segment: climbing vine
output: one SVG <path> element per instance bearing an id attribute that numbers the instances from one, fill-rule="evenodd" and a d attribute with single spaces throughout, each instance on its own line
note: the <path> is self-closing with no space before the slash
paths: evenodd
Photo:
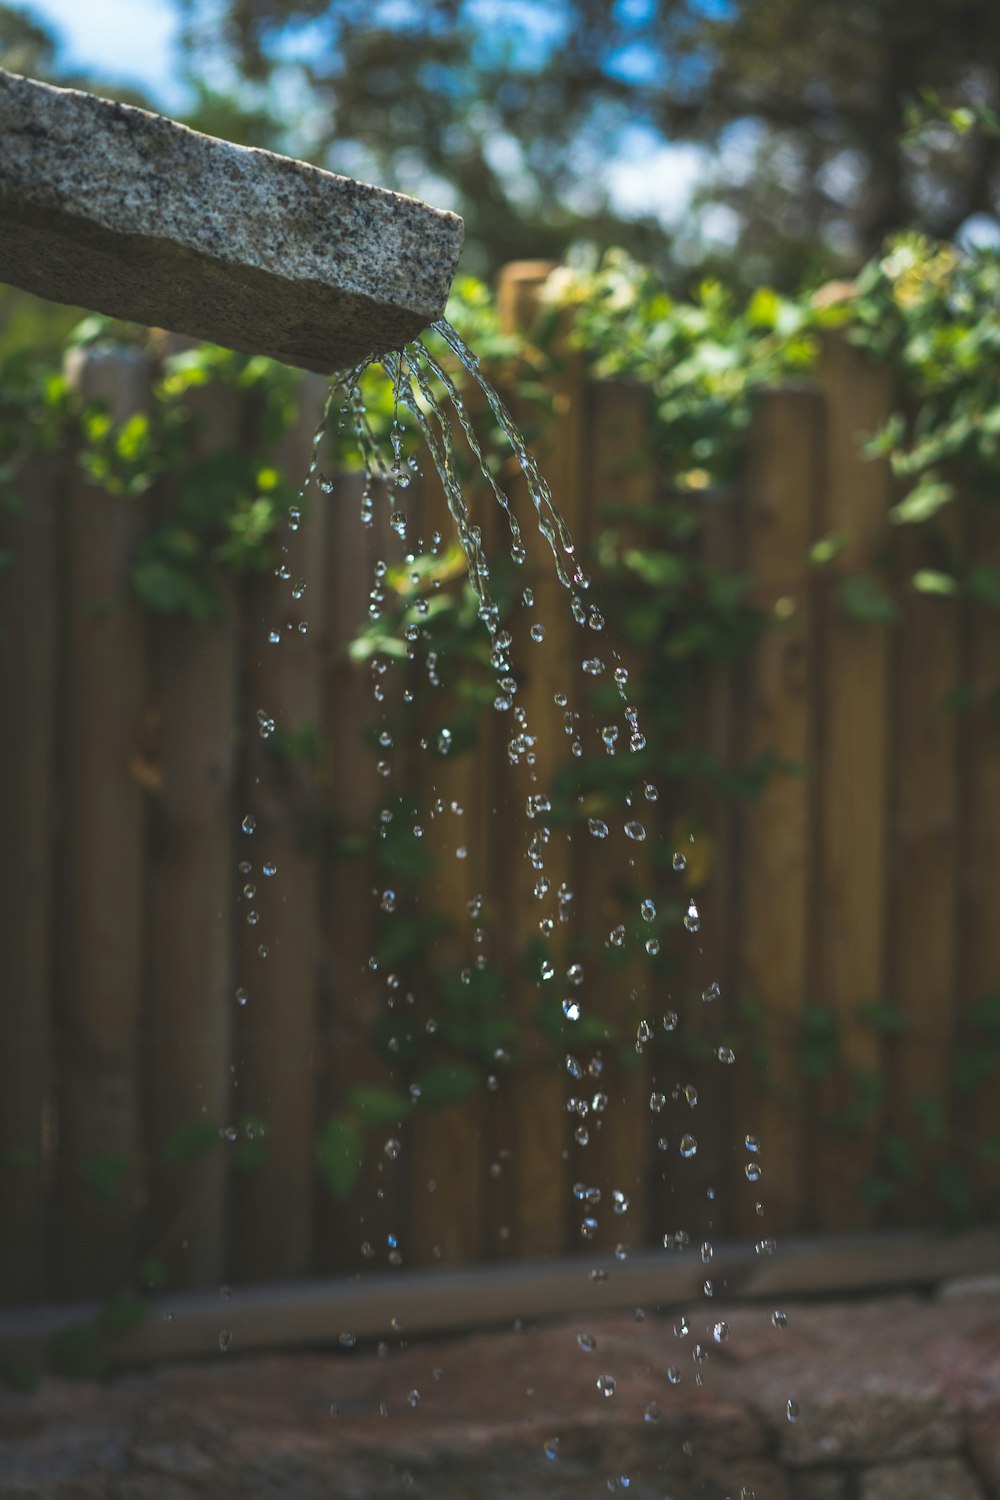
<path id="1" fill-rule="evenodd" d="M 995 504 L 1000 476 L 1000 257 L 986 250 L 969 254 L 911 235 L 898 239 L 849 282 L 786 297 L 765 286 L 746 299 L 711 281 L 672 299 L 651 271 L 619 252 L 574 258 L 551 278 L 539 323 L 526 338 L 503 333 L 492 291 L 469 277 L 457 281 L 448 315 L 522 413 L 530 437 L 558 419 L 552 380 L 565 356 L 565 332 L 595 378 L 629 379 L 646 390 L 660 498 L 641 515 L 643 547 L 628 543 L 623 514 L 608 506 L 595 541 L 601 601 L 629 652 L 648 745 L 635 757 L 584 756 L 573 768 L 573 793 L 582 788 L 588 817 L 620 799 L 624 782 L 647 770 L 694 829 L 710 796 L 753 797 L 777 766 L 769 754 L 733 769 L 680 731 L 707 667 L 744 658 L 773 620 L 749 601 L 749 579 L 707 563 L 697 541 L 705 517 L 704 496 L 736 482 L 758 388 L 811 377 L 826 333 L 835 330 L 895 370 L 899 407 L 865 443 L 870 456 L 888 459 L 899 485 L 891 533 L 922 538 L 920 565 L 890 543 L 874 572 L 840 578 L 839 607 L 857 621 L 894 625 L 907 590 L 1000 609 L 1000 570 L 964 553 L 950 518 L 965 503 Z M 226 610 L 226 578 L 272 569 L 277 531 L 302 477 L 281 472 L 274 453 L 294 415 L 298 376 L 280 365 L 204 346 L 162 359 L 148 408 L 117 427 L 101 402 L 82 400 L 55 363 L 17 351 L 0 359 L 0 503 L 14 509 L 31 501 L 22 483 L 28 459 L 68 446 L 83 474 L 126 503 L 142 505 L 158 483 L 178 475 L 170 514 L 155 516 L 137 548 L 128 579 L 134 597 L 147 610 L 210 624 Z M 406 1080 L 400 1089 L 355 1089 L 318 1135 L 317 1160 L 332 1193 L 349 1193 L 360 1169 L 367 1131 L 405 1119 L 418 1105 L 447 1104 L 479 1088 L 500 1055 L 516 1055 L 517 1035 L 499 1002 L 501 977 L 487 965 L 467 982 L 434 967 L 444 916 L 386 924 L 377 954 L 381 963 L 418 970 L 443 998 L 435 1034 L 382 1026 L 374 1038 Z M 479 739 L 495 693 L 487 644 L 456 548 L 445 546 L 386 579 L 386 608 L 357 635 L 355 658 L 406 658 L 414 626 L 441 663 L 460 665 L 466 689 L 451 721 L 451 755 L 467 754 Z M 813 1006 L 796 1038 L 776 1039 L 750 1007 L 743 1021 L 762 1066 L 777 1045 L 794 1045 L 806 1077 L 830 1077 L 842 1063 L 835 1019 Z M 238 390 L 252 413 L 232 450 L 191 460 L 200 421 L 193 395 L 210 381 Z M 980 1090 L 997 1067 L 995 1000 L 979 998 L 977 1047 L 959 1049 L 955 1088 Z M 403 893 L 426 876 L 409 840 L 395 839 L 379 824 L 371 842 L 382 875 Z M 386 444 L 395 413 L 391 384 L 372 371 L 364 379 L 365 416 L 376 439 Z M 887 1197 L 919 1171 L 905 1142 L 888 1148 L 871 1192 Z M 146 337 L 105 319 L 87 318 L 70 341 L 75 348 Z M 661 939 L 663 958 L 682 911 L 677 896 L 641 936 Z M 331 427 L 335 463 L 347 468 L 360 462 L 349 422 Z M 551 787 L 554 819 L 580 817 L 566 780 Z M 850 539 L 830 536 L 814 549 L 813 566 L 825 567 L 845 551 Z M 633 1036 L 617 1036 L 596 1016 L 591 1037 L 634 1056 Z M 710 874 L 711 842 L 703 838 L 688 877 L 688 891 Z M 852 1095 L 852 1121 L 881 1104 L 862 1079 Z M 493 583 L 502 613 L 514 607 L 516 582 L 500 569 Z M 945 1171 L 937 1183 L 958 1218 L 972 1212 Z M 595 680 L 590 698 L 597 712 L 618 706 L 613 688 Z M 559 1025 L 540 1016 L 538 1025 L 552 1049 L 563 1044 Z M 922 1115 L 927 1140 L 946 1129 L 928 1105 Z M 868 1019 L 878 1030 L 907 1024 L 879 1009 Z M 499 434 L 484 423 L 487 453 L 500 453 Z M 335 844 L 341 857 L 360 852 L 346 837 Z M 621 908 L 635 910 L 635 890 L 624 889 Z"/>

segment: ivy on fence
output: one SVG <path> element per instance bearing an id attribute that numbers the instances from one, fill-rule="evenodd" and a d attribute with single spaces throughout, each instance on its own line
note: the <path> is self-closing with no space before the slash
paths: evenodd
<path id="1" fill-rule="evenodd" d="M 757 389 L 809 379 L 825 333 L 835 330 L 896 370 L 900 407 L 866 442 L 871 457 L 887 457 L 899 482 L 892 534 L 916 533 L 922 541 L 919 567 L 890 540 L 877 572 L 844 576 L 837 591 L 841 610 L 857 621 L 894 625 L 906 590 L 985 609 L 1000 609 L 1000 568 L 965 558 L 943 520 L 949 509 L 972 500 L 995 505 L 1000 477 L 1000 257 L 905 236 L 848 282 L 787 299 L 766 286 L 742 300 L 716 282 L 704 283 L 686 300 L 670 299 L 652 272 L 619 253 L 575 259 L 550 278 L 544 314 L 528 340 L 501 333 L 490 289 L 467 277 L 457 280 L 449 316 L 502 388 L 516 395 L 530 437 L 558 419 L 551 381 L 565 355 L 558 329 L 571 310 L 571 341 L 594 377 L 632 380 L 647 392 L 661 498 L 641 516 L 643 548 L 636 548 L 612 504 L 596 540 L 601 602 L 639 665 L 632 673 L 648 743 L 627 773 L 648 771 L 696 824 L 709 795 L 752 798 L 778 766 L 768 754 L 734 769 L 678 735 L 705 669 L 744 658 L 774 621 L 748 601 L 751 579 L 707 565 L 696 542 L 704 517 L 704 495 L 736 483 Z M 20 479 L 28 458 L 68 447 L 85 476 L 128 504 L 141 505 L 158 481 L 184 467 L 171 515 L 148 527 L 131 565 L 130 588 L 143 607 L 210 625 L 225 607 L 219 578 L 273 568 L 275 533 L 302 479 L 277 468 L 274 448 L 294 415 L 297 376 L 281 365 L 204 346 L 160 360 L 150 408 L 117 429 L 100 403 L 82 403 L 59 369 L 19 352 L 0 364 L 0 503 L 15 508 L 30 503 Z M 467 985 L 434 970 L 434 946 L 447 919 L 441 913 L 385 932 L 380 960 L 430 973 L 445 1001 L 437 1034 L 414 1036 L 390 1055 L 404 1082 L 399 1090 L 354 1089 L 315 1142 L 321 1175 L 335 1197 L 350 1193 L 360 1170 L 367 1132 L 404 1119 L 416 1108 L 450 1103 L 480 1088 L 499 1051 L 516 1052 L 518 1038 L 498 1003 L 500 979 L 488 968 Z M 466 685 L 450 753 L 461 756 L 475 744 L 493 695 L 486 645 L 458 550 L 451 546 L 386 579 L 387 605 L 354 642 L 355 657 L 406 657 L 414 625 L 443 661 L 461 662 Z M 192 463 L 189 456 L 198 420 L 187 398 L 207 381 L 230 385 L 246 397 L 249 416 L 239 448 Z M 775 1038 L 750 1005 L 743 1018 L 762 1068 L 774 1046 L 793 1046 L 806 1078 L 827 1078 L 840 1066 L 835 1017 L 813 1007 L 796 1038 Z M 953 1082 L 960 1091 L 988 1087 L 999 1062 L 995 997 L 981 997 L 973 1017 L 975 1046 L 959 1049 Z M 588 812 L 621 798 L 621 760 L 597 756 L 573 766 L 574 788 L 584 788 Z M 392 840 L 383 822 L 371 832 L 380 868 L 402 892 L 423 877 L 409 841 Z M 872 1195 L 887 1197 L 922 1171 L 903 1139 L 888 1142 Z M 395 415 L 391 384 L 372 370 L 363 377 L 368 422 L 384 443 Z M 866 1080 L 858 1078 L 835 1129 L 848 1129 L 879 1101 Z M 135 334 L 105 319 L 87 318 L 73 338 L 78 347 Z M 970 1199 L 942 1167 L 933 1186 L 958 1219 L 971 1217 Z M 835 535 L 814 547 L 810 565 L 825 569 L 842 557 L 850 538 Z M 336 463 L 358 465 L 350 422 L 333 422 Z M 895 1035 L 907 1027 L 906 1017 L 874 1004 L 866 1020 Z M 925 1139 L 936 1141 L 947 1129 L 932 1109 L 914 1100 Z M 578 816 L 567 784 L 552 787 L 555 817 Z M 613 1035 L 598 1019 L 594 1037 L 634 1054 L 633 1038 Z M 500 572 L 495 581 L 501 609 L 511 608 L 515 585 Z M 596 684 L 591 699 L 597 710 L 614 705 L 613 691 Z M 664 908 L 655 932 L 666 934 L 678 912 Z M 112 1191 L 114 1183 L 96 1167 L 94 1191 Z M 486 426 L 487 453 L 499 452 L 499 435 Z M 390 1031 L 383 1027 L 372 1039 L 389 1054 Z M 967 703 L 956 682 L 953 707 Z M 995 1140 L 973 1146 L 994 1154 Z"/>

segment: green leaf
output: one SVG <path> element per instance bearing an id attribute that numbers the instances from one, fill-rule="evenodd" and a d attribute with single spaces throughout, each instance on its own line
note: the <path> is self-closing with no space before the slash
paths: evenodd
<path id="1" fill-rule="evenodd" d="M 203 1119 L 179 1125 L 172 1130 L 163 1146 L 162 1155 L 164 1161 L 174 1164 L 179 1164 L 197 1160 L 219 1144 L 219 1126 Z"/>
<path id="2" fill-rule="evenodd" d="M 1000 568 L 980 563 L 969 570 L 966 581 L 966 588 L 972 598 L 989 606 L 1000 609 Z"/>
<path id="3" fill-rule="evenodd" d="M 817 567 L 825 567 L 844 553 L 851 546 L 851 537 L 845 533 L 836 533 L 822 538 L 812 545 L 808 554 L 808 559 L 811 565 Z"/>
<path id="4" fill-rule="evenodd" d="M 840 604 L 847 617 L 859 622 L 890 624 L 897 622 L 899 610 L 881 580 L 870 574 L 852 574 L 842 580 L 838 590 Z"/>
<path id="5" fill-rule="evenodd" d="M 121 1152 L 110 1151 L 96 1155 L 81 1163 L 80 1174 L 87 1187 L 98 1197 L 107 1202 L 117 1202 L 132 1174 L 132 1165 L 128 1156 Z"/>
<path id="6" fill-rule="evenodd" d="M 475 1094 L 481 1085 L 481 1075 L 478 1069 L 468 1063 L 457 1061 L 448 1061 L 433 1066 L 418 1076 L 417 1083 L 420 1090 L 420 1107 L 442 1107 L 455 1104 Z"/>
<path id="7" fill-rule="evenodd" d="M 356 1186 L 360 1175 L 363 1157 L 364 1135 L 363 1129 L 356 1121 L 344 1116 L 332 1116 L 326 1122 L 315 1144 L 314 1150 L 322 1181 L 332 1197 L 338 1200 L 346 1199 Z"/>
<path id="8" fill-rule="evenodd" d="M 954 596 L 958 591 L 958 583 L 954 576 L 936 570 L 922 569 L 914 573 L 911 580 L 913 588 L 920 593 L 945 597 Z"/>
<path id="9" fill-rule="evenodd" d="M 350 1111 L 360 1116 L 366 1125 L 396 1125 L 410 1113 L 413 1104 L 408 1096 L 387 1088 L 374 1085 L 357 1085 L 349 1093 Z"/>
<path id="10" fill-rule="evenodd" d="M 889 513 L 890 520 L 895 524 L 913 524 L 927 521 L 955 498 L 955 488 L 952 484 L 935 479 L 927 473 Z"/>

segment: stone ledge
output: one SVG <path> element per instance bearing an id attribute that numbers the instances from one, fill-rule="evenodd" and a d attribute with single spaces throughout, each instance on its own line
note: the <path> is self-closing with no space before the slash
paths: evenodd
<path id="1" fill-rule="evenodd" d="M 223 142 L 146 111 L 0 71 L 0 221 L 0 279 L 39 295 L 326 373 L 349 367 L 369 354 L 402 346 L 442 314 L 463 241 L 463 224 L 459 216 L 270 152 Z"/>
<path id="2" fill-rule="evenodd" d="M 686 1336 L 674 1335 L 675 1315 L 616 1316 L 603 1312 L 527 1328 L 439 1338 L 397 1335 L 330 1352 L 239 1357 L 238 1339 L 221 1355 L 217 1336 L 233 1305 L 221 1302 L 204 1357 L 88 1385 L 48 1378 L 33 1395 L 0 1394 L 0 1495 L 35 1500 L 161 1500 L 361 1500 L 399 1493 L 416 1500 L 573 1500 L 607 1492 L 610 1479 L 633 1500 L 892 1500 L 997 1500 L 1000 1451 L 1000 1299 L 987 1297 L 953 1303 L 898 1296 L 837 1302 L 785 1304 L 788 1328 L 771 1326 L 773 1304 L 725 1306 L 690 1300 Z M 709 1331 L 720 1318 L 731 1330 L 720 1345 Z M 602 1396 L 596 1377 L 614 1374 L 613 1395 Z M 799 1402 L 798 1421 L 787 1422 L 787 1399 Z M 581 1330 L 594 1337 L 592 1352 L 577 1343 Z"/>

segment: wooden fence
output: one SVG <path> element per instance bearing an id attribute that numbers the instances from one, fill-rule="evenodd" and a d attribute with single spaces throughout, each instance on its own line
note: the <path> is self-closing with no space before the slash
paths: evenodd
<path id="1" fill-rule="evenodd" d="M 666 1234 L 752 1236 L 931 1220 L 942 1212 L 925 1187 L 966 1170 L 973 1209 L 984 1212 L 997 1183 L 973 1147 L 1000 1134 L 993 1079 L 974 1091 L 956 1067 L 976 1035 L 975 1003 L 1000 987 L 1000 720 L 995 712 L 1000 615 L 903 590 L 897 627 L 850 618 L 838 605 L 838 577 L 872 563 L 885 541 L 892 481 L 857 445 L 892 407 L 890 378 L 841 342 L 830 343 L 814 386 L 760 395 L 738 495 L 706 498 L 705 558 L 753 577 L 754 600 L 776 619 L 747 663 L 708 676 L 694 714 L 699 739 L 730 767 L 771 749 L 785 765 L 753 804 L 718 803 L 711 822 L 712 870 L 696 893 L 703 924 L 682 969 L 661 993 L 633 961 L 619 969 L 605 1008 L 631 1037 L 643 1016 L 686 1015 L 711 979 L 722 987 L 716 1014 L 736 1038 L 734 1067 L 694 1050 L 682 1064 L 608 1050 L 586 1148 L 575 1139 L 561 1055 L 534 1027 L 539 988 L 517 980 L 514 960 L 536 934 L 539 910 L 524 853 L 524 779 L 506 765 L 506 720 L 477 755 L 414 759 L 392 772 L 415 792 L 435 865 L 420 896 L 424 909 L 461 913 L 484 892 L 483 944 L 509 962 L 506 1007 L 526 1036 L 516 1070 L 499 1061 L 487 1088 L 444 1108 L 415 1111 L 370 1137 L 361 1179 L 345 1201 L 322 1188 L 315 1142 L 352 1088 L 396 1084 L 390 1054 L 373 1051 L 370 1029 L 387 1015 L 387 974 L 372 968 L 381 879 L 368 857 L 329 858 L 331 825 L 341 846 L 370 829 L 386 791 L 368 737 L 385 722 L 367 666 L 351 663 L 345 648 L 367 613 L 374 565 L 394 544 L 382 506 L 371 528 L 357 524 L 358 479 L 347 475 L 285 545 L 298 600 L 278 578 L 232 585 L 226 621 L 206 627 L 144 613 L 127 601 L 126 572 L 146 510 L 90 486 L 68 462 L 36 462 L 25 513 L 4 515 L 2 544 L 15 554 L 1 588 L 4 832 L 0 881 L 0 1298 L 8 1302 L 109 1292 L 153 1278 L 191 1287 L 379 1265 L 533 1256 L 659 1241 Z M 566 356 L 555 401 L 561 416 L 541 461 L 582 550 L 594 539 L 607 497 L 641 508 L 657 497 L 641 390 L 586 381 L 580 361 Z M 566 741 L 554 691 L 580 689 L 577 638 L 562 590 L 541 561 L 529 567 L 546 648 L 515 640 L 542 787 Z M 568 881 L 581 930 L 606 932 L 616 875 L 601 847 L 581 833 L 554 839 L 545 870 L 553 888 Z M 151 365 L 137 353 L 84 357 L 74 378 L 122 420 L 149 401 Z M 1000 567 L 1000 511 L 969 504 L 953 525 L 960 554 Z M 500 288 L 507 326 L 530 326 L 545 268 L 510 267 Z M 205 388 L 203 443 L 225 449 L 246 417 L 232 391 Z M 310 378 L 282 461 L 303 475 L 324 391 Z M 314 758 L 275 758 L 257 730 L 261 713 L 289 733 L 318 730 Z M 442 937 L 442 962 L 457 971 L 474 960 L 476 922 Z M 811 544 L 834 533 L 850 536 L 850 549 L 825 571 L 807 566 Z M 595 1230 L 583 1239 L 576 1181 L 603 1193 Z M 650 1091 L 697 1088 L 696 1110 L 681 1096 L 651 1118 Z M 747 1180 L 747 1134 L 760 1137 L 761 1180 Z M 682 1161 L 676 1145 L 683 1128 L 698 1136 L 698 1155 Z M 482 513 L 487 550 L 500 546 L 500 523 Z M 612 1188 L 628 1195 L 627 1213 L 611 1212 Z M 648 844 L 632 849 L 639 881 Z"/>

